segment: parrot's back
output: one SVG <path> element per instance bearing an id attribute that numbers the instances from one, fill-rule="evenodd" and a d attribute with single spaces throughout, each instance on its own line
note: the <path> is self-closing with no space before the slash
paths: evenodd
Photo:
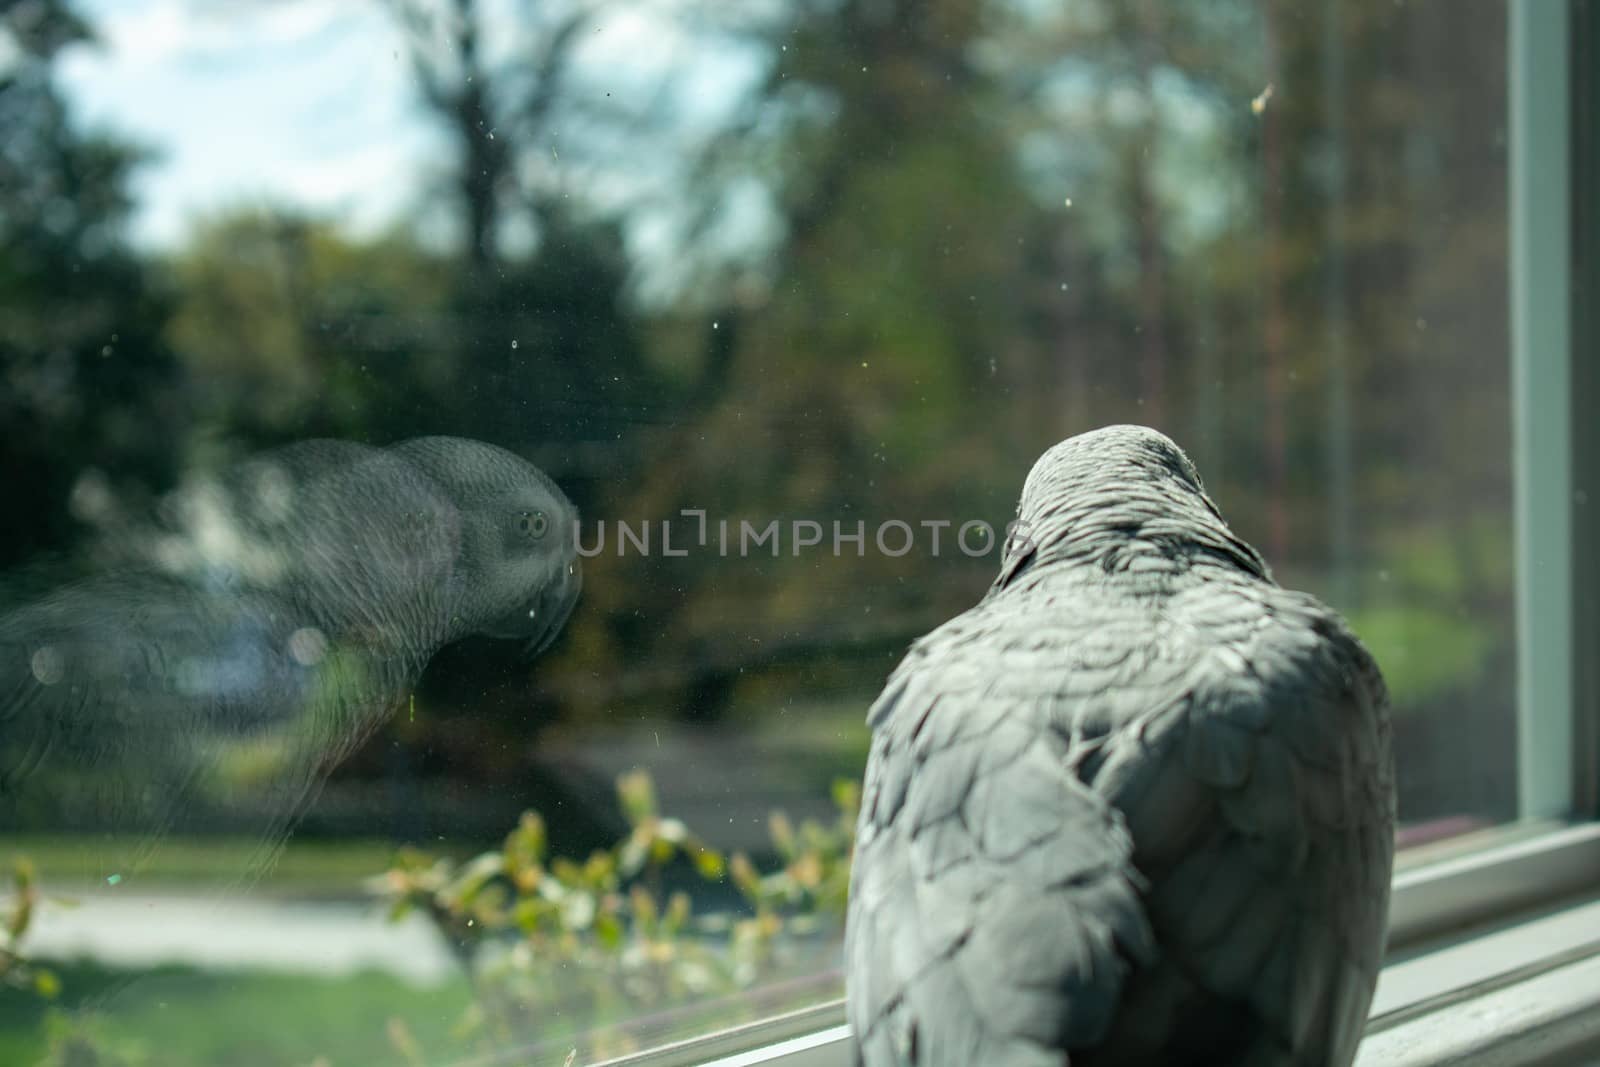
<path id="1" fill-rule="evenodd" d="M 849 1010 L 861 1061 L 867 1064 L 1063 1064 L 1228 1064 L 1348 1064 L 1354 1056 L 1381 960 L 1392 861 L 1394 801 L 1386 694 L 1375 664 L 1334 613 L 1310 597 L 1276 587 L 1256 554 L 1229 533 L 1195 481 L 1167 492 L 1093 495 L 1093 480 L 1072 484 L 1067 505 L 1038 518 L 1027 543 L 1011 544 L 1000 580 L 981 604 L 915 643 L 875 705 L 847 932 Z"/>

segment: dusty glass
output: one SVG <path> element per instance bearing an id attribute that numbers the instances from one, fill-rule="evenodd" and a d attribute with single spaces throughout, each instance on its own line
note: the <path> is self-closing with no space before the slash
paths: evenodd
<path id="1" fill-rule="evenodd" d="M 8 489 L 0 542 L 0 858 L 18 866 L 0 937 L 0 1061 L 266 1065 L 590 1060 L 838 996 L 840 927 L 866 707 L 908 642 L 981 596 L 1028 465 L 1056 439 L 1110 421 L 1150 423 L 1186 447 L 1226 516 L 1288 584 L 1313 591 L 1347 614 L 1381 662 L 1394 696 L 1403 844 L 1431 841 L 1513 818 L 1516 801 L 1507 251 L 1506 25 L 1500 5 L 1227 2 L 1202 6 L 1017 0 L 525 3 L 508 0 L 320 0 L 221 6 L 190 0 L 25 0 L 0 5 L 0 448 Z M 483 454 L 400 443 L 428 435 L 470 439 L 505 451 Z"/>

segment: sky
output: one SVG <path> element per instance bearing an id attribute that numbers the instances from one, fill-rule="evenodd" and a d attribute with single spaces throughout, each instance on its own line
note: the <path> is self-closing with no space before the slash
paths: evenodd
<path id="1" fill-rule="evenodd" d="M 441 152 L 442 136 L 417 113 L 409 63 L 400 34 L 377 4 L 358 0 L 288 0 L 219 4 L 185 0 L 79 0 L 78 8 L 97 29 L 101 43 L 64 54 L 58 71 L 80 121 L 128 136 L 155 152 L 155 158 L 138 172 L 134 189 L 140 205 L 132 236 L 142 245 L 165 246 L 175 243 L 195 219 L 231 206 L 291 203 L 313 208 L 359 231 L 381 228 L 415 201 L 429 161 Z"/>
<path id="2" fill-rule="evenodd" d="M 100 42 L 64 53 L 57 71 L 80 123 L 131 138 L 155 154 L 137 173 L 133 189 L 138 205 L 131 236 L 144 247 L 173 247 L 196 221 L 228 209 L 290 205 L 313 211 L 359 233 L 380 230 L 418 208 L 429 185 L 442 179 L 451 147 L 419 106 L 407 45 L 391 13 L 377 0 L 76 0 L 76 8 L 95 26 Z M 672 79 L 679 119 L 713 125 L 758 71 L 750 57 L 697 46 L 651 12 L 667 8 L 639 2 L 617 8 L 581 45 L 573 62 L 588 78 L 603 77 L 623 94 L 649 98 L 653 81 Z M 515 0 L 483 0 L 492 31 L 484 35 L 490 61 L 497 42 L 511 42 Z"/>

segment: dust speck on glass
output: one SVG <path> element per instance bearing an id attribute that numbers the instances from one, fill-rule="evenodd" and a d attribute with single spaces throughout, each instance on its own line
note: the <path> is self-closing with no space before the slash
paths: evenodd
<path id="1" fill-rule="evenodd" d="M 0 457 L 8 482 L 0 583 L 0 1061 L 262 1065 L 591 1061 L 834 998 L 868 705 L 910 640 L 972 604 L 995 577 L 1025 473 L 1055 441 L 1108 422 L 1151 424 L 1186 448 L 1219 508 L 1288 586 L 1312 591 L 1347 615 L 1381 663 L 1394 697 L 1402 846 L 1452 837 L 1516 814 L 1504 10 L 1428 2 L 1133 4 L 1096 0 L 776 0 L 763 4 L 324 0 L 221 6 L 190 0 L 25 0 L 0 5 Z"/>

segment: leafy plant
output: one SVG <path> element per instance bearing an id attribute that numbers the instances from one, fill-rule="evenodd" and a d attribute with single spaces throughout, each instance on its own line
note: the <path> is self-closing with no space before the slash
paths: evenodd
<path id="1" fill-rule="evenodd" d="M 47 1052 L 39 1067 L 133 1067 L 146 1061 L 138 1048 L 129 1042 L 108 1040 L 102 1032 L 99 1021 L 89 1013 L 56 1007 L 62 996 L 62 982 L 56 972 L 31 960 L 22 945 L 42 902 L 39 876 L 33 860 L 19 855 L 12 860 L 13 898 L 0 926 L 0 987 L 23 991 L 52 1004 L 43 1018 Z"/>
<path id="2" fill-rule="evenodd" d="M 30 991 L 46 999 L 54 1000 L 60 994 L 60 982 L 55 973 L 30 961 L 23 951 L 22 942 L 32 924 L 40 899 L 38 876 L 33 862 L 24 856 L 13 859 L 14 896 L 9 911 L 0 927 L 0 986 Z"/>
<path id="3" fill-rule="evenodd" d="M 808 819 L 797 827 L 781 812 L 770 817 L 770 837 L 782 865 L 763 874 L 743 852 L 725 857 L 677 819 L 662 815 L 649 774 L 636 770 L 618 778 L 617 795 L 629 829 L 616 844 L 581 860 L 548 856 L 546 824 L 538 813 L 526 812 L 498 849 L 459 863 L 408 848 L 371 887 L 390 901 L 393 919 L 418 911 L 427 916 L 451 944 L 474 989 L 475 1001 L 458 1028 L 464 1038 L 494 1049 L 562 1040 L 600 1056 L 627 1050 L 630 1037 L 597 1029 L 609 1023 L 745 989 L 778 973 L 807 945 L 814 945 L 842 926 L 858 795 L 855 784 L 840 782 L 832 790 L 838 817 L 827 826 Z M 730 882 L 742 908 L 700 913 L 685 882 L 709 889 Z M 395 1038 L 396 1050 L 409 1060 L 421 1057 L 404 1028 Z"/>

